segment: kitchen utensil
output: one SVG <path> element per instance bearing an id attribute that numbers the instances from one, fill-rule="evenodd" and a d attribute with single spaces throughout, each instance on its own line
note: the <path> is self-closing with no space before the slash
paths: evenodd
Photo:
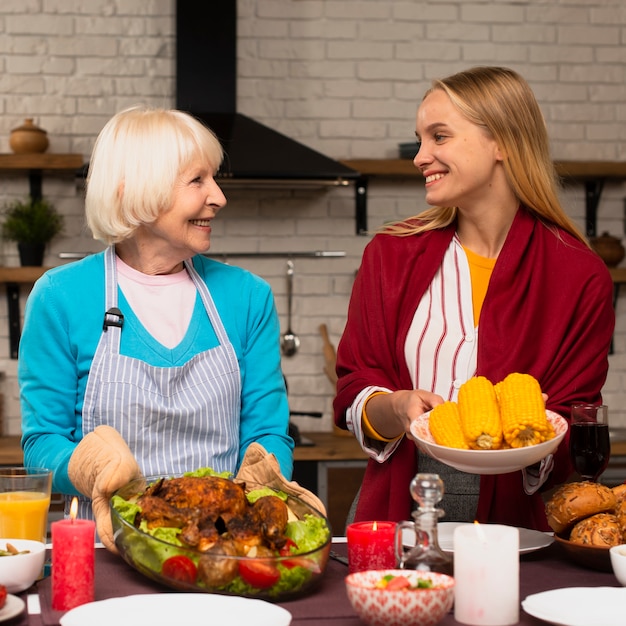
<path id="1" fill-rule="evenodd" d="M 282 351 L 285 356 L 291 357 L 296 353 L 300 345 L 300 338 L 293 332 L 291 327 L 292 323 L 292 311 L 294 266 L 293 261 L 289 260 L 287 262 L 287 302 L 288 306 L 287 323 L 287 331 L 283 334 L 281 344 Z"/>
<path id="2" fill-rule="evenodd" d="M 322 323 L 319 327 L 319 331 L 323 341 L 324 371 L 329 380 L 334 386 L 337 382 L 337 376 L 335 368 L 336 360 L 336 352 L 334 347 L 329 338 L 327 325 Z"/>

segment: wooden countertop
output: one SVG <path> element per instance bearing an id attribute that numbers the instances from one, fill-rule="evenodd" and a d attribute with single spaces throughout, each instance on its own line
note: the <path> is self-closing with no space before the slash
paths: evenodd
<path id="1" fill-rule="evenodd" d="M 321 432 L 301 433 L 316 444 L 312 446 L 299 446 L 295 448 L 294 455 L 295 461 L 340 461 L 367 460 L 366 455 L 352 436 L 338 436 L 332 433 Z M 22 465 L 23 457 L 20 442 L 20 436 L 0 437 L 0 465 Z M 612 441 L 612 456 L 626 456 L 626 440 Z"/>
<path id="2" fill-rule="evenodd" d="M 353 436 L 338 436 L 331 433 L 301 433 L 316 444 L 312 446 L 299 446 L 295 448 L 294 457 L 295 461 L 340 461 L 363 460 L 368 459 Z M 0 437 L 0 465 L 21 465 L 23 461 L 23 456 L 18 435 L 8 437 Z"/>

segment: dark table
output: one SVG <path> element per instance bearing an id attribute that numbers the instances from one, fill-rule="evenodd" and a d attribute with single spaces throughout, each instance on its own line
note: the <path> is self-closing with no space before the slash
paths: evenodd
<path id="1" fill-rule="evenodd" d="M 554 544 L 546 548 L 520 557 L 520 600 L 533 593 L 565 587 L 590 587 L 603 586 L 620 587 L 613 573 L 588 569 L 570 561 L 559 545 Z M 363 626 L 363 622 L 356 616 L 346 596 L 344 581 L 348 566 L 331 559 L 322 582 L 309 596 L 280 604 L 293 614 L 292 626 Z M 163 593 L 168 591 L 165 587 L 153 582 L 137 572 L 118 557 L 103 549 L 97 549 L 96 554 L 96 600 L 140 593 Z M 56 626 L 61 613 L 50 610 L 50 578 L 41 581 L 21 595 L 25 601 L 28 594 L 39 593 L 42 615 L 29 615 L 25 613 L 8 622 L 6 626 Z M 546 623 L 527 615 L 521 608 L 519 625 L 536 626 Z M 459 624 L 451 612 L 439 623 L 443 626 Z M 346 555 L 346 543 L 333 543 L 333 551 Z"/>

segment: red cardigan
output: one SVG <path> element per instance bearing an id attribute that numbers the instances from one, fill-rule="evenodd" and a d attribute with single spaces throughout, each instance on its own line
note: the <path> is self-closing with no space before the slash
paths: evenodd
<path id="1" fill-rule="evenodd" d="M 609 271 L 598 256 L 566 232 L 545 225 L 523 209 L 519 209 L 493 271 L 481 313 L 476 373 L 497 382 L 513 371 L 535 375 L 549 399 L 546 407 L 568 418 L 570 405 L 576 401 L 599 403 L 608 368 L 608 356 L 615 320 L 612 302 L 613 286 Z M 346 327 L 338 347 L 337 360 L 338 386 L 334 404 L 335 424 L 346 429 L 345 412 L 362 389 L 373 384 L 395 390 L 413 388 L 404 354 L 406 336 L 419 301 L 436 272 L 455 232 L 454 226 L 409 237 L 377 234 L 366 247 L 353 289 Z M 406 437 L 392 456 L 382 464 L 370 459 L 364 477 L 355 519 L 410 520 L 412 501 L 409 494 L 409 483 L 418 470 L 414 443 Z M 540 492 L 530 497 L 524 494 L 521 470 L 510 474 L 481 476 L 477 521 L 499 523 L 549 531 Z M 555 466 L 546 487 L 564 482 L 571 474 L 566 437 L 555 455 Z"/>

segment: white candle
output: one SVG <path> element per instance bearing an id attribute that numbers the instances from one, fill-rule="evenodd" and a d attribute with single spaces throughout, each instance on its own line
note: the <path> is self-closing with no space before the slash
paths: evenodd
<path id="1" fill-rule="evenodd" d="M 519 622 L 519 532 L 517 528 L 502 525 L 484 524 L 459 525 L 454 531 L 455 618 L 460 623 L 476 626 L 508 626 Z"/>

